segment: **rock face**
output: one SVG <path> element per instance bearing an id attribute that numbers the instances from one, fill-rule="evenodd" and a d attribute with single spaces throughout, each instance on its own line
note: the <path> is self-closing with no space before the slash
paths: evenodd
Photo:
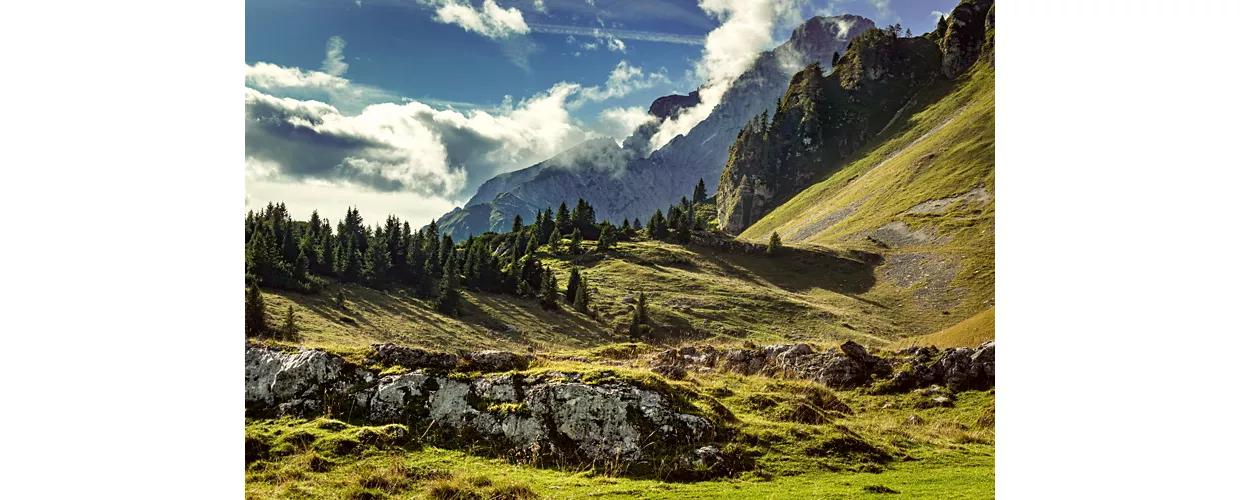
<path id="1" fill-rule="evenodd" d="M 686 133 L 648 154 L 649 139 L 658 128 L 654 121 L 640 127 L 623 144 L 623 161 L 618 165 L 612 158 L 585 164 L 587 168 L 548 168 L 549 161 L 524 170 L 498 176 L 484 184 L 464 208 L 453 212 L 440 221 L 441 231 L 458 240 L 485 232 L 483 225 L 488 224 L 491 230 L 503 230 L 518 213 L 527 221 L 532 221 L 536 210 L 583 198 L 595 207 L 598 220 L 640 219 L 644 222 L 658 209 L 665 209 L 690 193 L 700 178 L 713 186 L 728 160 L 728 149 L 745 123 L 765 110 L 774 110 L 792 74 L 814 60 L 829 65 L 835 52 L 844 53 L 851 39 L 875 24 L 857 15 L 811 18 L 793 31 L 791 39 L 772 50 L 761 53 L 751 67 L 736 80 L 707 118 Z M 670 116 L 695 103 L 697 95 L 667 96 L 652 103 L 650 112 L 654 117 Z M 513 196 L 503 205 L 494 203 L 501 192 Z M 468 224 L 455 222 L 468 219 Z"/>
<path id="2" fill-rule="evenodd" d="M 248 416 L 298 415 L 311 416 L 328 412 L 375 424 L 400 423 L 421 429 L 451 431 L 451 435 L 493 444 L 520 452 L 548 453 L 576 459 L 635 461 L 670 450 L 698 448 L 714 439 L 715 425 L 706 418 L 678 411 L 667 394 L 621 382 L 588 384 L 577 374 L 495 375 L 466 379 L 417 371 L 400 375 L 381 376 L 317 349 L 289 352 L 248 343 L 246 349 L 246 410 Z M 412 360 L 414 364 L 429 358 L 418 353 L 381 345 L 378 350 L 388 359 Z M 464 357 L 479 363 L 499 363 L 508 368 L 520 356 L 489 353 Z"/>
<path id="3" fill-rule="evenodd" d="M 965 0 L 955 7 L 947 21 L 948 27 L 943 37 L 939 42 L 943 53 L 942 64 L 942 73 L 949 78 L 954 78 L 965 72 L 978 58 L 986 36 L 986 32 L 994 27 L 993 8 L 993 0 Z"/>
<path id="4" fill-rule="evenodd" d="M 988 342 L 976 349 L 954 348 L 939 351 L 933 348 L 913 347 L 901 351 L 891 358 L 876 357 L 859 344 L 850 341 L 817 354 L 808 344 L 773 345 L 750 349 L 717 349 L 711 346 L 670 349 L 653 355 L 650 360 L 651 369 L 659 373 L 672 372 L 676 369 L 731 372 L 746 375 L 782 376 L 813 381 L 832 388 L 850 388 L 873 384 L 881 391 L 900 392 L 943 383 L 954 389 L 985 389 L 994 385 L 994 341 Z"/>
<path id="5" fill-rule="evenodd" d="M 720 224 L 728 233 L 737 234 L 772 210 L 780 203 L 806 187 L 820 174 L 830 170 L 880 132 L 912 95 L 924 85 L 941 77 L 941 53 L 929 36 L 902 38 L 892 31 L 871 29 L 853 39 L 833 70 L 825 74 L 822 65 L 812 64 L 793 76 L 785 93 L 772 113 L 753 116 L 736 137 L 719 183 L 717 208 Z"/>

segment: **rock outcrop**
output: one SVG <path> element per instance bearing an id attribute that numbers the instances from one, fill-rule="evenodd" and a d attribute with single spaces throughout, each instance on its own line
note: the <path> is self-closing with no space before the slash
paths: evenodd
<path id="1" fill-rule="evenodd" d="M 954 78 L 965 72 L 978 58 L 985 40 L 986 32 L 994 27 L 993 10 L 993 0 L 964 0 L 954 8 L 947 20 L 947 28 L 943 37 L 939 42 L 943 53 L 942 64 L 942 73 L 949 78 Z"/>
<path id="2" fill-rule="evenodd" d="M 490 375 L 471 378 L 422 370 L 384 377 L 327 352 L 305 349 L 289 351 L 246 343 L 246 416 L 319 415 L 327 413 L 374 424 L 401 423 L 434 435 L 487 443 L 512 452 L 549 454 L 587 461 L 633 462 L 656 454 L 698 449 L 714 440 L 715 424 L 704 417 L 685 412 L 668 393 L 609 377 L 607 382 L 587 383 L 580 374 L 564 373 Z M 439 367 L 448 366 L 446 356 L 384 344 L 376 347 L 376 357 L 398 363 Z M 462 356 L 466 362 L 498 370 L 519 367 L 525 359 L 512 353 L 485 352 Z"/>
<path id="3" fill-rule="evenodd" d="M 663 351 L 652 356 L 649 361 L 653 371 L 672 374 L 678 370 L 731 372 L 746 375 L 782 376 L 813 381 L 832 388 L 841 389 L 872 385 L 880 392 L 901 392 L 942 384 L 957 390 L 990 388 L 994 385 L 994 342 L 990 341 L 975 349 L 960 347 L 940 351 L 931 347 L 910 347 L 888 357 L 880 357 L 870 353 L 861 345 L 850 341 L 819 353 L 806 344 L 773 345 L 749 349 L 717 349 L 711 346 L 692 346 Z"/>

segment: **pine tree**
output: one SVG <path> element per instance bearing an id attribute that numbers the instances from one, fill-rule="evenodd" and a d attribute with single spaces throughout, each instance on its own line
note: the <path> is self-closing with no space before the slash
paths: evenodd
<path id="1" fill-rule="evenodd" d="M 596 249 L 597 252 L 603 252 L 608 250 L 616 243 L 616 231 L 610 223 L 605 223 L 601 232 Z"/>
<path id="2" fill-rule="evenodd" d="M 541 293 L 540 301 L 543 307 L 547 309 L 555 309 L 558 305 L 558 292 L 556 280 L 554 273 L 548 268 L 544 272 L 541 285 Z"/>
<path id="3" fill-rule="evenodd" d="M 347 301 L 345 296 L 342 290 L 338 290 L 335 300 L 337 306 L 342 309 L 347 309 Z"/>
<path id="4" fill-rule="evenodd" d="M 391 260 L 385 243 L 377 240 L 369 245 L 365 256 L 362 268 L 362 276 L 370 286 L 383 286 L 387 284 L 391 267 Z"/>
<path id="5" fill-rule="evenodd" d="M 542 215 L 542 223 L 539 227 L 538 231 L 540 244 L 546 244 L 551 239 L 553 231 L 556 227 L 550 207 L 549 206 Z"/>
<path id="6" fill-rule="evenodd" d="M 570 213 L 567 206 L 563 201 L 557 212 L 555 223 L 557 229 L 559 229 L 561 234 L 567 234 L 571 231 L 573 226 Z"/>
<path id="7" fill-rule="evenodd" d="M 706 187 L 704 181 L 704 179 L 700 178 L 699 182 L 695 188 L 693 196 L 693 203 L 701 203 L 705 202 L 707 198 Z"/>
<path id="8" fill-rule="evenodd" d="M 563 238 L 561 233 L 558 228 L 554 228 L 549 239 L 548 243 L 550 246 L 550 252 L 554 255 L 560 255 L 560 245 Z"/>
<path id="9" fill-rule="evenodd" d="M 284 320 L 279 330 L 281 340 L 296 342 L 298 338 L 299 327 L 296 324 L 295 314 L 293 305 L 290 304 L 284 316 Z"/>
<path id="10" fill-rule="evenodd" d="M 436 303 L 436 310 L 445 315 L 454 316 L 458 315 L 460 303 L 459 276 L 459 270 L 455 252 L 450 252 L 443 273 L 440 283 L 439 297 Z"/>
<path id="11" fill-rule="evenodd" d="M 514 216 L 511 228 L 511 232 L 519 232 L 524 229 L 523 222 L 521 217 L 519 214 Z"/>
<path id="12" fill-rule="evenodd" d="M 525 255 L 531 256 L 535 256 L 538 246 L 538 242 L 536 238 L 529 238 L 525 250 Z"/>
<path id="13" fill-rule="evenodd" d="M 636 217 L 633 220 L 633 224 L 632 229 L 635 231 L 639 231 L 643 229 L 641 223 L 640 218 Z"/>
<path id="14" fill-rule="evenodd" d="M 676 240 L 681 244 L 688 244 L 691 240 L 691 230 L 692 226 L 691 215 L 687 212 L 680 212 L 679 219 L 676 229 Z"/>
<path id="15" fill-rule="evenodd" d="M 780 238 L 777 232 L 772 232 L 771 236 L 768 242 L 766 249 L 766 254 L 769 256 L 773 256 L 777 254 L 782 247 L 782 243 Z"/>
<path id="16" fill-rule="evenodd" d="M 661 240 L 666 238 L 668 234 L 668 230 L 667 223 L 663 216 L 661 209 L 657 209 L 655 214 L 651 218 L 647 226 L 648 235 L 652 238 Z"/>
<path id="17" fill-rule="evenodd" d="M 572 296 L 574 297 L 573 302 L 573 308 L 580 312 L 585 313 L 589 312 L 589 304 L 590 300 L 588 288 L 588 281 L 586 277 L 582 275 L 580 282 Z"/>
<path id="18" fill-rule="evenodd" d="M 632 338 L 639 338 L 649 331 L 648 318 L 646 307 L 646 296 L 644 292 L 640 292 L 638 298 L 637 305 L 634 310 L 629 327 L 629 333 Z"/>
<path id="19" fill-rule="evenodd" d="M 571 268 L 566 290 L 566 298 L 575 298 L 579 286 L 581 282 L 581 275 L 578 268 L 575 266 Z"/>
<path id="20" fill-rule="evenodd" d="M 251 279 L 247 285 L 245 303 L 245 333 L 247 338 L 261 338 L 267 334 L 268 329 L 264 302 L 257 279 Z"/>
<path id="21" fill-rule="evenodd" d="M 329 229 L 323 232 L 319 246 L 319 253 L 321 257 L 319 265 L 314 272 L 323 275 L 330 275 L 334 274 L 335 250 L 335 239 L 330 233 Z"/>
<path id="22" fill-rule="evenodd" d="M 581 231 L 578 229 L 574 228 L 570 242 L 569 253 L 572 255 L 576 255 L 580 253 L 581 249 L 582 238 Z"/>

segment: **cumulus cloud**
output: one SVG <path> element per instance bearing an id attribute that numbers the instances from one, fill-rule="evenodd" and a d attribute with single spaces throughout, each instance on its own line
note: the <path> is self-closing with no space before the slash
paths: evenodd
<path id="1" fill-rule="evenodd" d="M 322 71 L 330 75 L 337 76 L 344 75 L 349 66 L 344 60 L 343 50 L 347 44 L 344 39 L 338 36 L 333 36 L 328 39 L 325 58 L 322 62 Z"/>
<path id="2" fill-rule="evenodd" d="M 546 14 L 547 10 L 544 0 L 534 0 L 533 5 L 533 9 L 541 13 Z"/>
<path id="3" fill-rule="evenodd" d="M 605 84 L 602 88 L 595 86 L 583 88 L 580 92 L 580 99 L 569 106 L 574 107 L 585 101 L 599 101 L 626 96 L 635 90 L 648 89 L 660 83 L 670 83 L 665 71 L 646 73 L 639 67 L 633 66 L 625 60 L 621 60 L 610 74 Z"/>
<path id="4" fill-rule="evenodd" d="M 369 105 L 356 114 L 349 114 L 326 102 L 275 95 L 253 87 L 252 82 L 270 83 L 280 79 L 311 82 L 346 93 L 353 84 L 340 77 L 265 64 L 247 80 L 245 115 L 247 177 L 261 182 L 330 182 L 375 192 L 403 192 L 454 200 L 468 195 L 471 188 L 495 175 L 534 164 L 597 134 L 569 116 L 569 101 L 584 90 L 577 84 L 562 83 L 514 105 L 510 97 L 495 110 L 436 109 L 417 100 L 403 99 L 402 103 L 388 102 Z M 612 72 L 617 78 L 608 80 L 621 91 L 621 85 L 640 85 L 650 77 L 625 65 Z"/>
<path id="5" fill-rule="evenodd" d="M 702 57 L 695 65 L 694 71 L 697 78 L 705 82 L 699 90 L 701 102 L 698 106 L 681 110 L 677 115 L 665 119 L 651 140 L 651 150 L 658 149 L 679 135 L 685 134 L 708 116 L 734 81 L 751 65 L 761 51 L 768 49 L 773 43 L 772 32 L 775 28 L 794 24 L 800 21 L 800 13 L 805 0 L 700 0 L 698 7 L 721 22 L 720 26 L 708 33 Z"/>
<path id="6" fill-rule="evenodd" d="M 515 7 L 504 9 L 493 0 L 485 0 L 479 10 L 465 0 L 417 0 L 422 4 L 435 7 L 434 21 L 446 24 L 455 24 L 470 32 L 474 32 L 493 39 L 502 39 L 517 35 L 528 34 L 530 30 L 521 12 Z"/>
<path id="7" fill-rule="evenodd" d="M 283 67 L 263 62 L 259 62 L 253 65 L 245 65 L 245 87 L 261 90 L 269 94 L 273 94 L 305 100 L 315 100 L 330 104 L 347 114 L 356 114 L 370 104 L 399 100 L 399 96 L 375 87 L 352 83 L 347 79 L 320 71 L 306 71 L 293 67 Z"/>
<path id="8" fill-rule="evenodd" d="M 940 18 L 945 18 L 950 16 L 950 13 L 938 11 L 933 9 L 930 14 L 930 18 L 931 18 L 933 22 L 937 23 Z"/>
<path id="9" fill-rule="evenodd" d="M 606 109 L 599 114 L 600 134 L 616 139 L 618 144 L 622 144 L 622 140 L 630 135 L 640 126 L 657 118 L 649 114 L 646 109 L 638 106 L 624 108 L 620 107 Z"/>

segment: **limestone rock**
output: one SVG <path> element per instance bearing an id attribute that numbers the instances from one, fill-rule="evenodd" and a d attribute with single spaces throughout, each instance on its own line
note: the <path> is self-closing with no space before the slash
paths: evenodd
<path id="1" fill-rule="evenodd" d="M 374 351 L 373 357 L 380 363 L 388 366 L 397 365 L 412 369 L 425 368 L 447 370 L 454 368 L 458 358 L 450 353 L 431 352 L 416 348 L 405 347 L 390 343 L 385 344 L 375 344 L 371 346 Z"/>

